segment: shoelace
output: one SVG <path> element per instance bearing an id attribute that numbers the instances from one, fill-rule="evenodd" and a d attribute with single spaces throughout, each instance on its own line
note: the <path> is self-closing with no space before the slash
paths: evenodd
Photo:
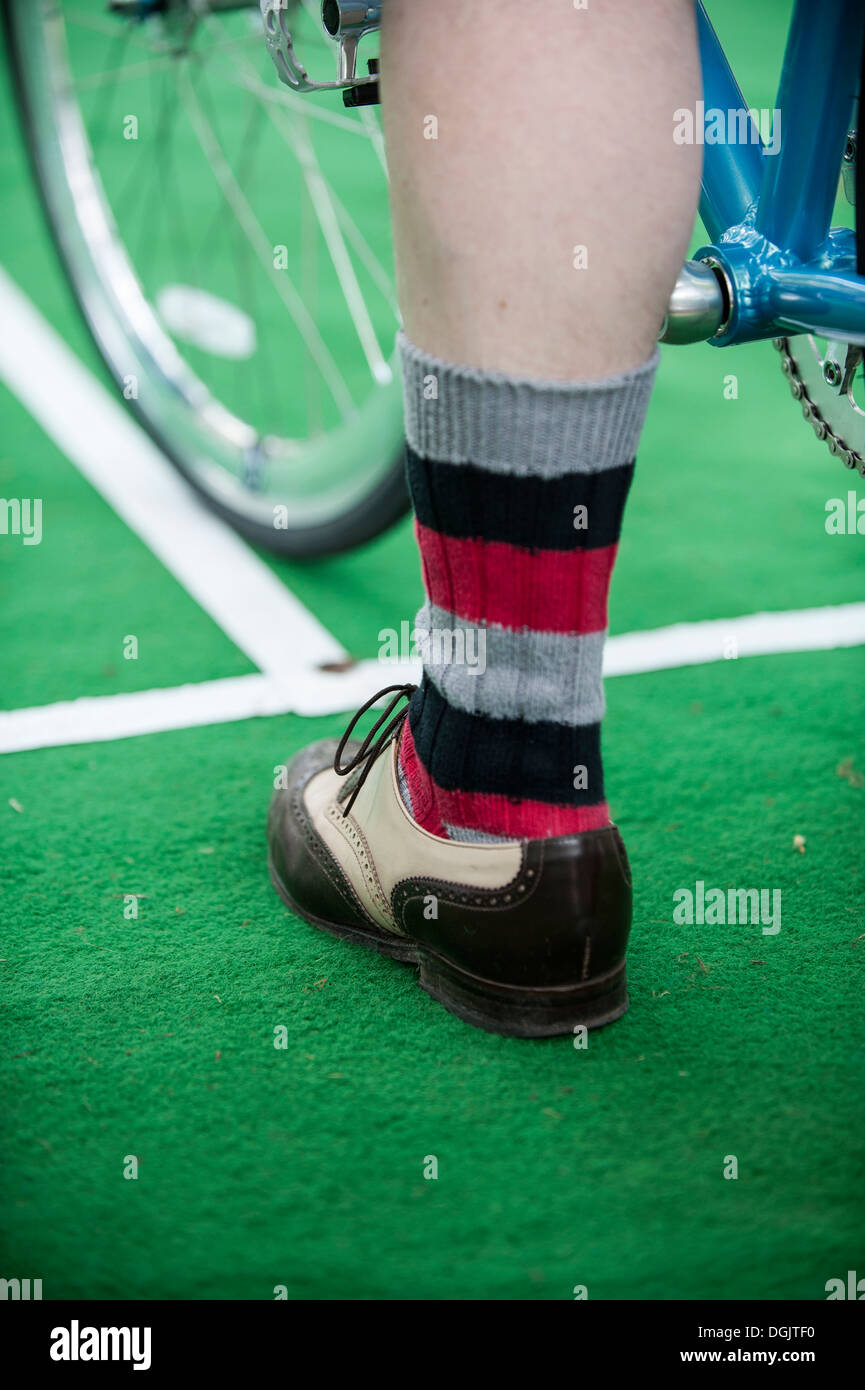
<path id="1" fill-rule="evenodd" d="M 411 683 L 402 685 L 392 685 L 384 688 L 372 696 L 354 714 L 342 737 L 335 753 L 333 767 L 338 776 L 346 776 L 363 765 L 360 775 L 343 809 L 344 816 L 349 813 L 376 760 L 400 730 L 408 713 L 408 703 L 391 719 L 394 710 L 402 699 L 409 700 L 418 687 Z M 341 757 L 359 719 L 381 699 L 392 692 L 396 693 L 369 732 L 358 750 L 345 765 L 341 765 Z"/>

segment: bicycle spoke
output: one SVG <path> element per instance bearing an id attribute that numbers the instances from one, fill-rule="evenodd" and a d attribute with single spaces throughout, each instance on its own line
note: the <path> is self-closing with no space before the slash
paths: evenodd
<path id="1" fill-rule="evenodd" d="M 247 236 L 261 266 L 266 269 L 272 284 L 286 307 L 297 329 L 327 382 L 331 394 L 344 419 L 354 413 L 355 407 L 342 373 L 333 358 L 287 271 L 273 269 L 271 244 L 226 160 L 187 73 L 175 72 L 175 79 L 182 104 L 207 162 L 230 209 Z"/>
<path id="2" fill-rule="evenodd" d="M 89 30 L 115 37 L 118 32 L 118 26 L 123 23 L 130 31 L 130 46 L 148 54 L 152 53 L 152 47 L 131 37 L 131 26 L 127 20 L 117 19 L 103 19 L 64 7 L 64 19 L 67 24 L 72 23 Z"/>
<path id="3" fill-rule="evenodd" d="M 235 267 L 241 304 L 247 304 L 253 321 L 257 322 L 257 311 L 260 301 L 258 267 L 249 244 L 239 224 L 235 223 Z M 242 187 L 251 187 L 255 165 L 261 142 L 256 138 L 263 114 L 259 103 L 250 95 L 250 112 L 242 143 L 243 158 L 237 175 Z M 253 373 L 262 410 L 262 419 L 267 417 L 268 403 L 281 399 L 276 377 L 274 356 L 265 345 L 264 350 L 259 352 L 257 361 L 261 369 Z"/>
<path id="4" fill-rule="evenodd" d="M 114 67 L 79 80 L 76 85 L 79 93 L 103 86 L 112 81 L 116 84 L 119 77 L 125 81 L 131 78 L 141 76 L 152 70 L 160 70 L 171 66 L 176 60 L 173 54 L 163 54 L 137 63 Z"/>
<path id="5" fill-rule="evenodd" d="M 386 178 L 389 179 L 389 175 L 386 160 L 386 155 L 383 132 L 377 119 L 370 108 L 366 106 L 362 106 L 358 109 L 360 117 L 360 123 L 366 130 L 372 145 Z"/>
<path id="6" fill-rule="evenodd" d="M 331 196 L 331 190 L 322 172 L 307 130 L 301 122 L 293 121 L 290 127 L 272 106 L 267 106 L 267 113 L 276 130 L 297 159 L 349 312 L 373 379 L 382 385 L 391 381 L 392 371 L 382 353 L 350 258 Z"/>
<path id="7" fill-rule="evenodd" d="M 101 100 L 96 103 L 98 114 L 94 116 L 90 124 L 96 128 L 96 139 L 91 138 L 91 146 L 95 156 L 102 150 L 110 128 L 109 116 L 117 96 L 117 82 L 115 78 L 115 87 Z M 118 71 L 123 71 L 123 66 L 117 61 L 128 49 L 130 37 L 130 28 L 128 24 L 117 31 L 109 47 L 112 64 Z M 76 84 L 79 91 L 84 90 L 86 80 Z"/>
<path id="8" fill-rule="evenodd" d="M 295 127 L 294 134 L 294 148 L 315 211 L 348 309 L 373 378 L 383 385 L 391 380 L 392 372 L 381 351 L 345 242 L 330 195 L 329 186 L 322 173 L 312 144 L 305 132 Z M 269 108 L 268 114 L 279 129 L 279 117 Z M 291 143 L 284 131 L 280 131 L 287 143 Z"/>
<path id="9" fill-rule="evenodd" d="M 393 312 L 395 317 L 399 317 L 399 309 L 392 277 L 372 250 L 357 225 L 354 219 L 345 207 L 332 185 L 328 183 L 329 195 L 346 237 L 351 244 L 358 258 L 376 284 L 379 290 Z"/>
<path id="10" fill-rule="evenodd" d="M 238 290 L 238 302 L 246 307 L 255 323 L 255 310 L 258 300 L 257 281 L 258 259 L 239 222 L 233 218 L 228 238 L 232 253 L 232 262 Z M 240 144 L 241 156 L 235 177 L 239 187 L 248 188 L 259 144 L 254 137 L 256 128 L 262 117 L 261 106 L 249 96 L 250 112 Z M 270 352 L 264 351 L 257 356 L 263 371 L 253 371 L 254 389 L 265 418 L 268 412 L 268 400 L 263 374 L 267 374 L 272 391 L 271 400 L 279 400 Z M 220 145 L 224 143 L 220 137 L 219 124 L 208 75 L 203 64 L 199 71 L 198 98 L 205 107 L 204 90 L 206 89 L 206 116 Z M 206 263 L 206 252 L 210 241 L 215 239 L 224 214 L 224 206 L 221 200 L 217 199 L 209 232 L 202 240 L 198 259 L 200 263 Z"/>
<path id="11" fill-rule="evenodd" d="M 158 117 L 155 124 L 155 142 L 160 152 L 161 162 L 153 161 L 149 179 L 140 178 L 138 204 L 144 212 L 138 219 L 137 260 L 141 264 L 144 247 L 148 247 L 150 263 L 155 263 L 156 229 L 167 222 L 173 262 L 179 272 L 176 278 L 183 280 L 188 274 L 187 267 L 196 270 L 199 263 L 191 256 L 191 248 L 184 210 L 184 204 L 175 162 L 174 135 L 176 126 L 175 113 L 170 101 L 172 85 L 167 74 L 161 84 L 161 98 Z M 173 198 L 166 191 L 166 185 L 175 187 Z M 167 205 L 172 207 L 172 216 L 169 220 L 166 215 Z M 151 93 L 154 79 L 151 74 Z"/>
<path id="12" fill-rule="evenodd" d="M 319 123 L 329 125 L 348 133 L 370 140 L 369 133 L 361 122 L 317 104 L 315 97 L 294 93 L 286 89 L 268 85 L 259 76 L 232 72 L 226 74 L 224 80 L 233 85 L 241 85 L 255 92 L 263 102 L 302 114 Z"/>
<path id="13" fill-rule="evenodd" d="M 381 264 L 329 181 L 327 182 L 328 194 L 347 238 L 394 313 L 398 316 L 398 307 L 392 277 Z M 321 118 L 323 113 L 328 116 L 333 115 L 316 106 L 306 98 L 288 97 L 278 89 L 266 88 L 249 68 L 249 64 L 244 64 L 242 76 L 244 85 L 265 101 L 276 96 L 275 106 L 298 115 L 306 124 L 307 118 Z M 352 127 L 355 133 L 367 134 L 386 174 L 383 134 L 374 116 L 367 107 L 360 107 L 359 111 L 364 123 L 336 116 L 333 123 L 339 123 L 339 128 Z M 279 125 L 275 127 L 295 154 L 297 153 Z"/>
<path id="14" fill-rule="evenodd" d="M 147 192 L 152 186 L 154 175 L 152 166 L 149 178 L 143 177 L 138 162 L 130 152 L 126 176 L 122 181 L 118 190 L 111 198 L 111 205 L 115 220 L 121 219 L 134 225 L 135 220 L 131 214 L 139 207 Z M 154 115 L 156 104 L 154 96 L 154 74 L 152 70 L 148 75 L 147 88 L 147 99 L 149 107 L 149 121 L 158 134 L 158 127 Z"/>
<path id="15" fill-rule="evenodd" d="M 282 139 L 298 160 L 307 192 L 313 205 L 347 307 L 373 379 L 383 385 L 390 381 L 392 373 L 382 353 L 348 251 L 331 197 L 330 186 L 321 171 L 312 142 L 302 122 L 292 121 L 290 127 L 272 107 L 267 107 L 267 114 Z"/>
<path id="16" fill-rule="evenodd" d="M 312 316 L 318 318 L 318 251 L 320 231 L 311 201 L 308 196 L 302 200 L 301 215 L 301 276 L 304 298 Z M 304 400 L 308 433 L 319 432 L 323 427 L 320 377 L 314 370 L 309 354 L 304 355 Z"/>

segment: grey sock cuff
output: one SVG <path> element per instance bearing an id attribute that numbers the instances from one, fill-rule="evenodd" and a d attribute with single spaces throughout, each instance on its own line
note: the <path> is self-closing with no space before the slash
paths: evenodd
<path id="1" fill-rule="evenodd" d="M 598 472 L 634 459 L 659 360 L 658 348 L 645 364 L 599 381 L 573 382 L 535 380 L 448 363 L 414 346 L 401 330 L 397 335 L 403 375 L 406 436 L 411 447 L 423 457 L 457 464 L 469 462 L 493 472 L 550 478 L 566 472 Z"/>

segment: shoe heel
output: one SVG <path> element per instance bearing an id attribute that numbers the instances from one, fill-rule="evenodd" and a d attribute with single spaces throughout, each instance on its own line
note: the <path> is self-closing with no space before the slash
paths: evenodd
<path id="1" fill-rule="evenodd" d="M 578 984 L 543 988 L 514 986 L 484 979 L 465 971 L 434 953 L 421 950 L 419 985 L 434 999 L 465 1022 L 490 1032 L 516 1037 L 542 1037 L 569 1034 L 578 1024 L 592 1030 L 614 1021 L 624 1014 L 629 1005 L 624 963 L 606 975 Z"/>

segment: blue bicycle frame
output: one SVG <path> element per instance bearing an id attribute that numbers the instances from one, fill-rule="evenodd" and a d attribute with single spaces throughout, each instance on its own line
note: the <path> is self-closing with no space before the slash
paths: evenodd
<path id="1" fill-rule="evenodd" d="M 697 4 L 697 15 L 704 95 L 698 118 L 711 111 L 729 119 L 735 136 L 710 141 L 706 130 L 700 215 L 712 239 L 681 272 L 662 333 L 664 341 L 682 343 L 707 339 L 717 345 L 812 332 L 848 344 L 865 345 L 865 275 L 856 274 L 856 235 L 848 228 L 829 229 L 843 153 L 857 92 L 865 22 L 865 0 L 796 0 L 776 103 L 782 127 L 777 150 L 765 148 L 701 1 Z M 282 81 L 298 91 L 373 86 L 376 77 L 358 78 L 355 73 L 358 39 L 378 26 L 384 2 L 360 5 L 353 0 L 329 0 L 323 10 L 327 32 L 339 42 L 337 81 L 314 83 L 296 59 L 285 23 L 285 0 L 261 0 L 267 43 Z"/>
<path id="2" fill-rule="evenodd" d="M 712 241 L 698 250 L 695 259 L 711 264 L 726 287 L 727 309 L 722 327 L 710 340 L 715 346 L 809 331 L 849 343 L 865 344 L 865 279 L 857 275 L 855 234 L 848 228 L 829 229 L 845 142 L 857 93 L 865 16 L 864 0 L 797 0 L 789 33 L 776 104 L 783 125 L 778 153 L 768 154 L 749 116 L 747 129 L 752 142 L 705 144 L 700 214 Z M 701 2 L 697 14 L 706 110 L 745 111 L 746 104 Z"/>

